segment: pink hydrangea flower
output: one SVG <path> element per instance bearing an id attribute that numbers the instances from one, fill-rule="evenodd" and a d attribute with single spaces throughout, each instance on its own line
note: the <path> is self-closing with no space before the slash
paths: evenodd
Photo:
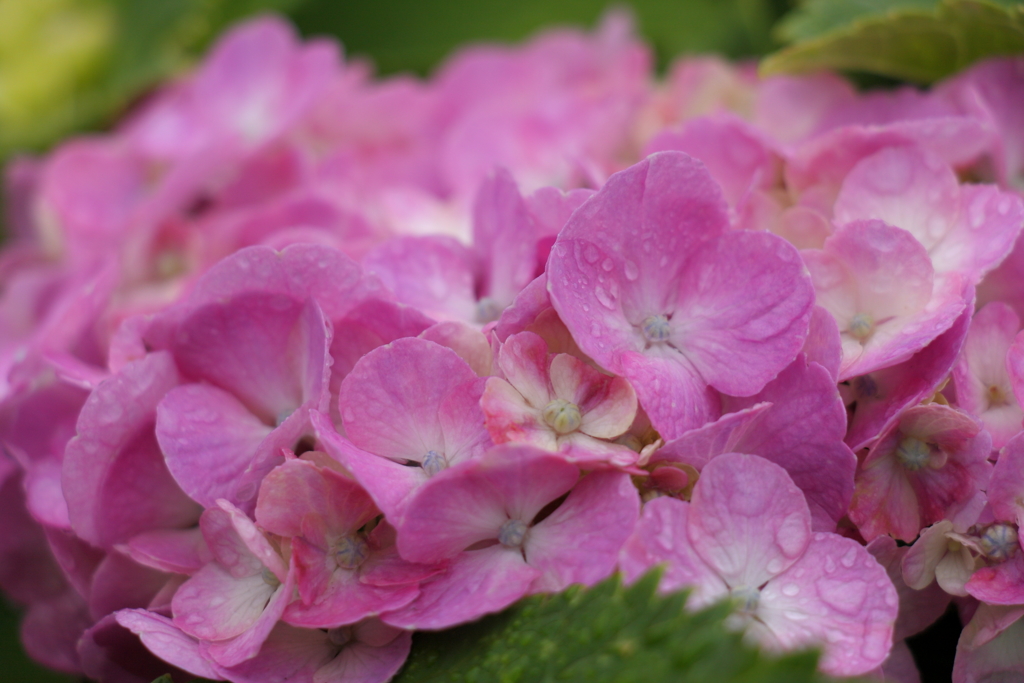
<path id="1" fill-rule="evenodd" d="M 636 414 L 636 394 L 625 379 L 602 374 L 577 357 L 567 354 L 550 354 L 544 340 L 529 331 L 506 338 L 498 354 L 498 365 L 506 378 L 490 377 L 481 399 L 487 429 L 495 443 L 524 442 L 547 450 L 567 452 L 573 459 L 596 459 L 627 465 L 635 459 L 635 452 L 610 442 L 628 430 Z"/>
<path id="2" fill-rule="evenodd" d="M 872 539 L 884 532 L 908 543 L 916 538 L 922 528 L 954 514 L 972 499 L 978 491 L 987 488 L 992 466 L 987 460 L 991 450 L 991 438 L 970 416 L 942 404 L 927 404 L 907 409 L 883 434 L 862 459 L 858 468 L 856 486 L 849 514 L 865 539 Z"/>
<path id="3" fill-rule="evenodd" d="M 726 454 L 709 461 L 695 487 L 691 503 L 661 497 L 646 504 L 641 520 L 622 552 L 620 564 L 628 579 L 634 579 L 654 564 L 668 562 L 660 589 L 668 591 L 691 586 L 690 606 L 696 608 L 723 597 L 731 597 L 738 607 L 732 622 L 745 631 L 751 639 L 770 649 L 786 650 L 814 644 L 823 647 L 822 670 L 837 675 L 856 675 L 879 666 L 889 653 L 898 606 L 897 595 L 882 566 L 858 543 L 834 534 L 812 532 L 810 514 L 803 496 L 782 468 L 754 455 Z"/>
<path id="4" fill-rule="evenodd" d="M 962 353 L 952 375 L 956 393 L 957 406 L 981 421 L 992 436 L 994 449 L 1000 449 L 1024 427 L 1024 413 L 1014 393 L 1013 382 L 1007 368 L 1009 361 L 1007 355 L 1021 326 L 1018 315 L 1006 304 L 993 302 L 980 309 L 973 318 Z"/>
<path id="5" fill-rule="evenodd" d="M 627 474 L 609 471 L 593 472 L 581 478 L 579 468 L 560 457 L 526 445 L 506 444 L 440 472 L 416 491 L 397 523 L 399 554 L 418 563 L 450 562 L 448 572 L 421 586 L 421 596 L 407 607 L 382 616 L 385 622 L 408 628 L 441 628 L 499 610 L 529 592 L 558 591 L 573 583 L 592 584 L 611 574 L 619 551 L 637 517 L 640 499 Z M 551 504 L 568 495 L 554 510 L 547 510 Z"/>
<path id="6" fill-rule="evenodd" d="M 575 212 L 554 245 L 548 266 L 548 285 L 552 303 L 582 349 L 602 367 L 629 379 L 657 430 L 670 439 L 719 416 L 718 405 L 709 387 L 734 395 L 752 395 L 797 356 L 806 336 L 812 301 L 812 289 L 795 250 L 779 238 L 766 233 L 729 232 L 726 208 L 719 188 L 700 163 L 678 152 L 662 152 L 610 178 L 603 188 Z"/>

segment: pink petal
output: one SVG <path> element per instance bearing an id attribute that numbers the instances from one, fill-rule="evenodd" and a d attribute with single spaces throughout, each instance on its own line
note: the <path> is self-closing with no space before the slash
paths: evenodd
<path id="1" fill-rule="evenodd" d="M 411 633 L 405 632 L 397 636 L 388 644 L 378 647 L 360 642 L 352 643 L 346 646 L 338 656 L 317 670 L 312 683 L 331 683 L 342 680 L 348 683 L 386 683 L 398 672 L 408 656 L 411 645 Z"/>
<path id="2" fill-rule="evenodd" d="M 370 495 L 377 507 L 390 519 L 399 519 L 406 499 L 414 490 L 428 480 L 428 476 L 423 469 L 416 467 L 409 467 L 379 456 L 360 450 L 338 434 L 328 418 L 320 413 L 314 412 L 310 414 L 318 438 L 325 450 L 348 470 Z"/>
<path id="3" fill-rule="evenodd" d="M 690 507 L 689 503 L 662 496 L 644 504 L 643 513 L 632 534 L 623 546 L 620 555 L 620 567 L 627 582 L 633 582 L 656 565 L 665 564 L 659 590 L 666 592 L 671 592 L 687 587 L 693 591 L 688 601 L 689 607 L 700 608 L 710 604 L 728 593 L 728 587 L 714 569 L 707 565 L 695 551 L 687 535 L 687 530 Z"/>
<path id="4" fill-rule="evenodd" d="M 663 462 L 686 463 L 700 470 L 713 458 L 724 453 L 734 452 L 734 445 L 743 439 L 744 434 L 757 430 L 766 413 L 771 407 L 771 403 L 763 402 L 735 412 L 727 413 L 717 420 L 687 432 L 677 439 L 673 439 L 657 450 L 650 456 L 649 465 Z"/>
<path id="5" fill-rule="evenodd" d="M 803 494 L 781 467 L 759 457 L 739 454 L 726 454 L 711 460 L 703 470 L 694 490 L 688 523 L 689 537 L 699 555 L 732 587 L 758 587 L 784 571 L 802 556 L 811 538 L 811 518 Z"/>
<path id="6" fill-rule="evenodd" d="M 834 207 L 834 221 L 840 225 L 862 219 L 876 219 L 908 231 L 929 251 L 944 240 L 952 229 L 960 208 L 960 188 L 952 169 L 933 153 L 914 146 L 886 147 L 860 161 L 846 176 Z"/>
<path id="7" fill-rule="evenodd" d="M 468 363 L 472 370 L 481 377 L 486 377 L 492 374 L 493 354 L 491 347 L 487 339 L 481 332 L 467 324 L 454 321 L 445 321 L 433 325 L 418 335 L 421 338 L 452 349 L 464 360 Z"/>
<path id="8" fill-rule="evenodd" d="M 514 179 L 506 169 L 499 168 L 481 183 L 474 199 L 473 212 L 473 244 L 482 264 L 483 279 L 478 291 L 495 302 L 500 310 L 512 302 L 515 296 L 535 278 L 537 231 Z"/>
<path id="9" fill-rule="evenodd" d="M 195 676 L 213 679 L 218 678 L 217 673 L 208 661 L 202 656 L 197 641 L 177 628 L 169 618 L 141 609 L 120 610 L 116 615 L 117 622 L 139 636 L 143 644 L 154 654 L 161 659 Z"/>
<path id="10" fill-rule="evenodd" d="M 395 238 L 371 251 L 362 261 L 367 271 L 377 276 L 394 293 L 399 301 L 439 318 L 475 322 L 477 317 L 476 286 L 474 275 L 476 264 L 473 253 L 454 238 L 438 235 L 420 237 L 404 236 Z"/>
<path id="11" fill-rule="evenodd" d="M 768 401 L 772 405 L 755 425 L 734 436 L 729 450 L 740 453 L 756 454 L 783 467 L 806 496 L 815 530 L 833 531 L 837 522 L 846 514 L 853 493 L 856 457 L 843 442 L 846 430 L 846 411 L 831 375 L 821 366 L 798 358 L 755 396 L 743 399 L 723 398 L 723 405 L 730 411 Z"/>
<path id="12" fill-rule="evenodd" d="M 532 332 L 522 332 L 511 336 L 502 344 L 498 356 L 498 365 L 507 380 L 526 400 L 528 404 L 537 409 L 543 409 L 553 397 L 549 371 L 548 347 L 542 338 Z"/>
<path id="13" fill-rule="evenodd" d="M 531 592 L 558 592 L 575 583 L 592 585 L 612 573 L 623 544 L 632 531 L 639 515 L 639 496 L 628 474 L 613 472 L 594 472 L 584 477 L 573 489 L 566 500 L 548 517 L 529 529 L 523 549 L 527 563 L 544 572 L 531 586 Z"/>
<path id="14" fill-rule="evenodd" d="M 676 438 L 719 417 L 720 409 L 717 392 L 704 383 L 696 369 L 690 363 L 673 352 L 676 357 L 649 357 L 637 352 L 626 352 L 618 358 L 621 373 L 634 387 L 640 404 L 649 417 L 653 426 L 666 439 Z"/>
<path id="15" fill-rule="evenodd" d="M 253 624 L 244 632 L 230 640 L 213 642 L 204 648 L 204 654 L 223 666 L 229 667 L 237 665 L 256 656 L 264 642 L 282 615 L 289 602 L 293 600 L 294 579 L 295 571 L 289 571 L 285 580 L 278 586 Z"/>
<path id="16" fill-rule="evenodd" d="M 496 447 L 483 456 L 442 471 L 422 486 L 410 500 L 401 520 L 395 524 L 398 531 L 397 546 L 402 557 L 412 562 L 431 563 L 454 557 L 476 542 L 498 538 L 500 529 L 508 520 L 519 520 L 528 525 L 544 506 L 569 491 L 577 481 L 579 469 L 560 458 L 528 446 L 508 445 Z"/>
<path id="17" fill-rule="evenodd" d="M 543 406 L 535 407 L 512 385 L 506 381 L 496 377 L 487 378 L 486 388 L 481 398 L 480 404 L 485 416 L 485 425 L 494 443 L 522 442 L 553 451 L 558 450 L 557 435 L 542 419 Z"/>
<path id="18" fill-rule="evenodd" d="M 386 623 L 400 628 L 417 629 L 440 629 L 473 620 L 489 613 L 501 610 L 525 595 L 533 581 L 540 575 L 539 571 L 526 564 L 519 550 L 496 545 L 489 548 L 463 553 L 453 560 L 446 573 L 422 585 L 419 598 L 404 608 L 382 615 L 381 619 Z"/>
<path id="19" fill-rule="evenodd" d="M 205 507 L 211 507 L 218 498 L 234 498 L 238 478 L 250 464 L 260 443 L 271 433 L 272 428 L 264 423 L 231 393 L 207 384 L 188 384 L 170 390 L 157 407 L 156 435 L 171 473 L 189 496 Z"/>
<path id="20" fill-rule="evenodd" d="M 998 605 L 1019 605 L 1024 604 L 1024 552 L 1017 552 L 1014 557 L 1002 563 L 977 569 L 966 584 L 966 590 L 972 596 L 986 603 Z"/>
<path id="21" fill-rule="evenodd" d="M 438 416 L 439 405 L 446 395 L 458 386 L 477 378 L 469 366 L 451 350 L 425 340 L 412 338 L 398 340 L 365 355 L 341 385 L 339 405 L 348 438 L 359 448 L 396 460 L 420 462 L 430 450 L 443 450 L 444 442 Z"/>
<path id="22" fill-rule="evenodd" d="M 68 443 L 63 472 L 64 490 L 73 527 L 81 538 L 103 548 L 125 541 L 139 532 L 157 528 L 187 527 L 195 522 L 200 509 L 181 490 L 171 477 L 152 431 L 156 405 L 177 382 L 177 373 L 169 353 L 158 352 L 125 366 L 121 372 L 104 381 L 90 396 L 79 418 L 78 435 Z"/>
<path id="23" fill-rule="evenodd" d="M 360 581 L 357 571 L 345 569 L 337 566 L 331 553 L 311 546 L 300 538 L 294 540 L 292 545 L 298 576 L 299 589 L 303 592 L 304 583 L 310 587 L 308 604 L 301 601 L 294 601 L 284 613 L 284 619 L 293 625 L 314 628 L 327 628 L 354 623 L 364 618 L 403 607 L 413 601 L 420 594 L 417 583 L 382 587 L 364 584 Z"/>
<path id="24" fill-rule="evenodd" d="M 758 616 L 784 650 L 814 644 L 823 646 L 822 670 L 833 675 L 849 676 L 864 673 L 880 665 L 888 655 L 892 644 L 893 628 L 899 605 L 896 593 L 883 568 L 856 542 L 833 534 L 815 533 L 803 556 L 785 572 L 771 580 L 762 591 Z"/>
<path id="25" fill-rule="evenodd" d="M 624 378 L 608 376 L 598 372 L 579 359 L 568 354 L 557 354 L 551 360 L 549 371 L 554 397 L 561 398 L 577 405 L 582 413 L 581 432 L 595 438 L 612 439 L 619 436 L 628 430 L 634 419 L 637 407 L 636 394 L 632 387 Z"/>
<path id="26" fill-rule="evenodd" d="M 991 481 L 988 487 L 988 499 L 996 519 L 1020 524 L 1024 519 L 1024 434 L 1017 434 L 1002 450 L 993 470 Z"/>
<path id="27" fill-rule="evenodd" d="M 136 562 L 162 571 L 190 575 L 213 559 L 199 528 L 180 530 L 156 530 L 136 535 L 127 542 L 127 552 Z"/>
<path id="28" fill-rule="evenodd" d="M 188 634 L 204 640 L 221 640 L 235 637 L 247 631 L 256 623 L 275 591 L 258 572 L 242 578 L 235 578 L 217 563 L 210 563 L 194 575 L 178 589 L 173 600 L 174 624 Z"/>

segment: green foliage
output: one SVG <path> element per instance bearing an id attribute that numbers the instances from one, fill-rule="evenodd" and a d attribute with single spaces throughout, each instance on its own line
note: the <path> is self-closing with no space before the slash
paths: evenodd
<path id="1" fill-rule="evenodd" d="M 239 18 L 260 11 L 283 11 L 294 7 L 302 0 L 41 0 L 28 3 L 11 0 L 7 8 L 10 19 L 26 25 L 19 35 L 0 35 L 0 97 L 7 91 L 9 98 L 23 97 L 26 106 L 7 112 L 0 108 L 0 160 L 15 150 L 40 148 L 72 132 L 110 124 L 132 100 L 156 83 L 165 80 L 191 63 L 220 31 Z M 79 50 L 53 53 L 54 36 L 61 40 L 83 45 Z M 38 84 L 52 82 L 54 86 L 41 90 Z M 65 76 L 70 69 L 75 77 Z"/>
<path id="2" fill-rule="evenodd" d="M 763 54 L 773 47 L 770 29 L 788 7 L 786 0 L 633 0 L 629 3 L 597 2 L 590 0 L 495 0 L 486 3 L 475 0 L 452 0 L 442 3 L 426 3 L 421 0 L 380 0 L 374 3 L 336 2 L 332 0 L 310 0 L 291 15 L 306 34 L 329 34 L 341 39 L 349 53 L 371 57 L 382 73 L 407 70 L 425 74 L 460 45 L 487 40 L 518 41 L 545 27 L 568 24 L 592 26 L 607 7 L 628 5 L 635 15 L 642 35 L 654 45 L 662 64 L 680 53 L 715 52 L 735 57 Z"/>
<path id="3" fill-rule="evenodd" d="M 545 683 L 559 681 L 586 681 L 594 683 L 706 683 L 820 683 L 826 679 L 815 671 L 817 655 L 810 651 L 777 658 L 767 656 L 743 642 L 741 636 L 726 629 L 723 622 L 730 608 L 722 604 L 697 613 L 683 611 L 684 593 L 661 596 L 655 592 L 659 574 L 652 572 L 630 587 L 622 587 L 617 576 L 589 589 L 574 587 L 558 595 L 529 597 L 502 613 L 471 624 L 440 632 L 423 632 L 415 634 L 410 658 L 393 683 Z"/>
<path id="4" fill-rule="evenodd" d="M 862 72 L 923 83 L 930 83 L 950 75 L 984 57 L 1024 53 L 1024 3 L 1008 0 L 810 0 L 781 22 L 777 29 L 778 38 L 794 44 L 764 59 L 761 65 L 761 74 L 799 73 L 828 69 Z"/>

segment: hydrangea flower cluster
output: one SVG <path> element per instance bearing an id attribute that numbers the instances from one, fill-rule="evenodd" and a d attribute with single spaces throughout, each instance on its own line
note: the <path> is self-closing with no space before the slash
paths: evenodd
<path id="1" fill-rule="evenodd" d="M 71 140 L 43 158 L 21 158 L 6 170 L 11 237 L 0 259 L 0 517 L 0 587 L 28 609 L 21 633 L 29 653 L 51 667 L 114 683 L 147 681 L 167 671 L 244 683 L 276 680 L 383 683 L 402 667 L 415 629 L 441 629 L 474 620 L 527 596 L 664 566 L 662 590 L 690 587 L 689 606 L 733 600 L 733 626 L 770 651 L 820 646 L 824 672 L 908 682 L 919 680 L 905 639 L 929 626 L 954 599 L 966 624 L 957 652 L 956 682 L 969 683 L 1006 671 L 1024 675 L 1024 332 L 1024 244 L 1016 244 L 1024 222 L 1024 60 L 986 61 L 931 89 L 860 94 L 834 74 L 758 79 L 750 68 L 707 58 L 681 60 L 659 82 L 626 17 L 610 15 L 593 34 L 558 30 L 515 48 L 477 47 L 458 53 L 429 80 L 378 79 L 327 41 L 302 42 L 277 18 L 259 18 L 229 32 L 194 73 L 152 94 L 111 134 Z"/>

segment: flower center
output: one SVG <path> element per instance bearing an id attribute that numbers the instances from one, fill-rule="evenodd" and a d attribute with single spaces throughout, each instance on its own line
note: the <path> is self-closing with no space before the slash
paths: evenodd
<path id="1" fill-rule="evenodd" d="M 510 519 L 503 524 L 499 531 L 498 540 L 501 545 L 510 548 L 516 548 L 521 547 L 528 529 L 527 525 L 523 521 L 516 519 Z"/>
<path id="2" fill-rule="evenodd" d="M 546 424 L 559 434 L 567 434 L 575 431 L 582 425 L 582 416 L 579 407 L 575 404 L 562 399 L 553 400 L 543 409 L 542 416 Z"/>
<path id="3" fill-rule="evenodd" d="M 931 454 L 931 450 L 928 444 L 918 439 L 911 437 L 906 437 L 899 444 L 896 451 L 897 458 L 905 468 L 912 471 L 916 471 L 922 468 L 928 461 Z"/>
<path id="4" fill-rule="evenodd" d="M 998 523 L 988 527 L 981 536 L 979 540 L 979 547 L 987 558 L 998 561 L 1002 561 L 1008 559 L 1014 555 L 1018 547 L 1018 531 L 1012 524 Z"/>
<path id="5" fill-rule="evenodd" d="M 741 586 L 731 589 L 730 594 L 734 601 L 737 607 L 737 611 L 744 616 L 753 616 L 756 612 L 759 606 L 760 598 L 760 592 L 756 587 Z"/>
<path id="6" fill-rule="evenodd" d="M 264 567 L 261 572 L 261 578 L 267 585 L 274 589 L 280 586 L 280 581 L 277 577 L 268 567 Z"/>
<path id="7" fill-rule="evenodd" d="M 644 319 L 641 325 L 641 331 L 646 341 L 650 343 L 660 343 L 668 341 L 670 336 L 670 328 L 668 318 L 664 315 L 651 315 Z"/>
<path id="8" fill-rule="evenodd" d="M 448 463 L 445 456 L 433 450 L 429 450 L 425 456 L 421 464 L 422 468 L 427 475 L 432 477 L 448 467 Z"/>
<path id="9" fill-rule="evenodd" d="M 1003 390 L 999 386 L 988 386 L 987 394 L 988 404 L 991 407 L 996 407 L 1006 405 L 1009 403 L 1008 398 Z"/>
<path id="10" fill-rule="evenodd" d="M 369 547 L 364 537 L 358 534 L 355 534 L 339 538 L 334 545 L 334 552 L 335 562 L 338 567 L 349 570 L 358 568 L 367 558 L 370 553 Z"/>
<path id="11" fill-rule="evenodd" d="M 331 643 L 337 647 L 341 648 L 353 640 L 353 629 L 349 626 L 330 628 L 327 632 L 328 638 Z"/>
<path id="12" fill-rule="evenodd" d="M 490 297 L 483 297 L 477 302 L 476 309 L 476 321 L 481 324 L 484 324 L 498 320 L 503 310 L 498 301 Z"/>
<path id="13" fill-rule="evenodd" d="M 848 331 L 850 335 L 859 341 L 864 342 L 872 335 L 875 330 L 875 322 L 873 317 L 868 313 L 859 313 L 854 315 L 849 324 Z"/>

